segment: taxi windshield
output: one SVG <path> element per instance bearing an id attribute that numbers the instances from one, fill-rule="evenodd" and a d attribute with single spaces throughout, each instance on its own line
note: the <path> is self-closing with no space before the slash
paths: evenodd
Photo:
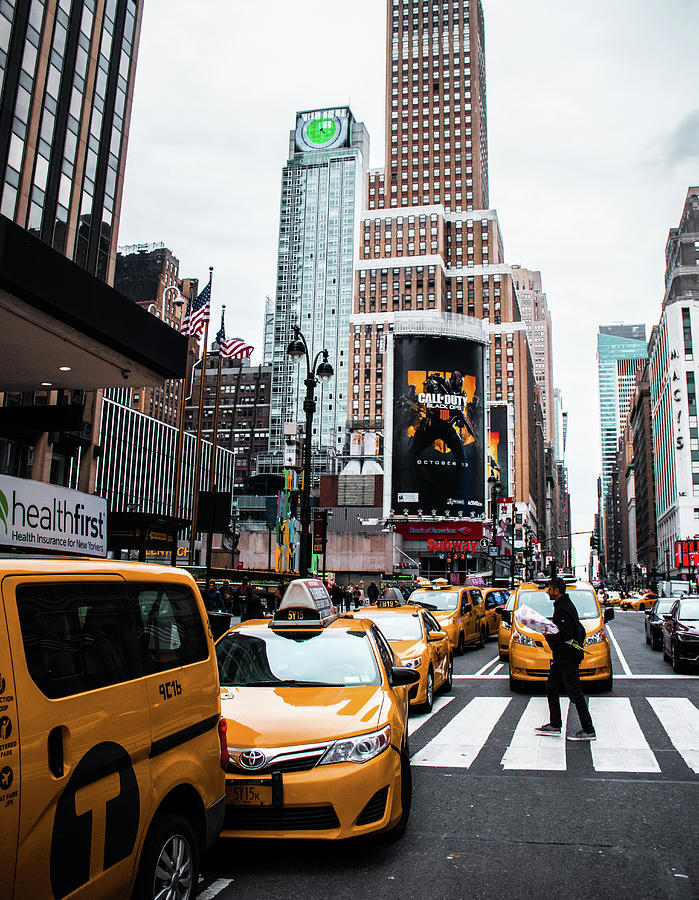
<path id="1" fill-rule="evenodd" d="M 597 619 L 600 615 L 594 593 L 590 590 L 580 589 L 570 590 L 568 595 L 576 608 L 580 619 Z M 553 602 L 544 590 L 527 590 L 518 592 L 518 605 L 526 605 L 549 619 L 553 614 Z"/>
<path id="2" fill-rule="evenodd" d="M 699 600 L 682 600 L 679 605 L 678 620 L 681 621 L 695 621 L 699 620 Z"/>
<path id="3" fill-rule="evenodd" d="M 459 598 L 459 591 L 433 590 L 419 590 L 412 593 L 410 597 L 410 602 L 418 604 L 429 610 L 442 611 L 451 611 L 456 610 Z"/>
<path id="4" fill-rule="evenodd" d="M 361 618 L 368 618 L 375 622 L 388 641 L 419 641 L 423 636 L 418 613 L 408 614 L 377 614 L 371 615 L 363 613 Z"/>
<path id="5" fill-rule="evenodd" d="M 232 632 L 224 636 L 216 646 L 220 683 L 222 687 L 270 687 L 291 686 L 306 687 L 329 686 L 373 685 L 380 684 L 379 670 L 368 638 L 364 632 L 334 631 L 327 630 L 304 636 L 277 633 L 270 629 L 262 633 L 249 634 Z"/>

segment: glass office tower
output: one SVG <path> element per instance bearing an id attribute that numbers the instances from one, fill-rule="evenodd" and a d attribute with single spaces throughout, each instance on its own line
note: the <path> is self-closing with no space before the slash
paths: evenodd
<path id="1" fill-rule="evenodd" d="M 293 324 L 298 324 L 306 338 L 313 359 L 321 349 L 327 349 L 335 374 L 330 383 L 316 387 L 317 407 L 313 424 L 312 446 L 317 462 L 343 451 L 346 426 L 349 343 L 358 214 L 362 207 L 361 195 L 369 153 L 369 139 L 364 125 L 355 121 L 349 107 L 298 112 L 295 130 L 291 132 L 288 162 L 283 168 L 278 253 L 277 283 L 274 310 L 273 367 L 270 430 L 270 465 L 282 469 L 283 423 L 304 421 L 305 363 L 297 365 L 285 353 L 293 334 Z"/>

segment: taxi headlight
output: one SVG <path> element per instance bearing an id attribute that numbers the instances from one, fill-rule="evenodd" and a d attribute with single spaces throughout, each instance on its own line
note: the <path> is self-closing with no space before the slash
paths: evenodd
<path id="1" fill-rule="evenodd" d="M 536 647 L 535 640 L 523 633 L 515 630 L 512 637 L 512 641 L 516 643 L 520 643 L 527 646 Z"/>
<path id="2" fill-rule="evenodd" d="M 418 669 L 422 661 L 422 657 L 416 657 L 410 659 L 400 660 L 400 666 Z"/>
<path id="3" fill-rule="evenodd" d="M 320 765 L 344 762 L 351 762 L 364 763 L 379 755 L 390 745 L 391 733 L 391 727 L 388 725 L 378 731 L 339 740 L 330 746 L 320 761 Z"/>
<path id="4" fill-rule="evenodd" d="M 601 628 L 600 630 L 589 635 L 587 637 L 584 643 L 584 646 L 588 646 L 600 643 L 606 640 L 606 633 L 604 628 Z"/>

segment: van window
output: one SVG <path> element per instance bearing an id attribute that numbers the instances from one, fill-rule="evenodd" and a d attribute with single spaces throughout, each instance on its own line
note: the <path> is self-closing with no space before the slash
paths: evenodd
<path id="1" fill-rule="evenodd" d="M 57 699 L 140 677 L 141 673 L 134 618 L 124 585 L 103 582 L 93 583 L 82 581 L 73 583 L 31 583 L 18 586 L 16 593 L 18 612 L 28 670 L 32 679 L 46 697 Z"/>
<path id="2" fill-rule="evenodd" d="M 203 660 L 208 657 L 209 651 L 201 618 L 194 595 L 182 585 L 145 583 L 138 584 L 129 582 L 128 588 L 140 612 L 139 633 L 139 643 L 144 672 L 149 674 Z"/>

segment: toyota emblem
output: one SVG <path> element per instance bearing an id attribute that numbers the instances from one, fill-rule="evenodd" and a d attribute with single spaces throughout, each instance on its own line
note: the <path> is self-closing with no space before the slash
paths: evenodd
<path id="1" fill-rule="evenodd" d="M 266 756 L 262 751 L 255 749 L 247 750 L 240 754 L 239 761 L 241 766 L 248 769 L 258 769 L 263 767 L 266 762 Z"/>

